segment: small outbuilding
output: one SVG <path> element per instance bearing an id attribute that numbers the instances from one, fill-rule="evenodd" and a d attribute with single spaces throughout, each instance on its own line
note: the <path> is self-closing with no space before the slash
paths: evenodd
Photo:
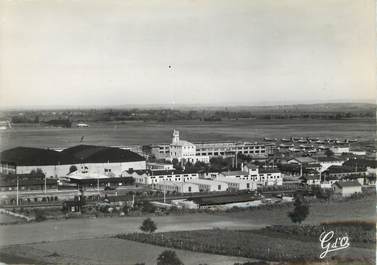
<path id="1" fill-rule="evenodd" d="M 340 195 L 343 197 L 348 197 L 354 194 L 361 193 L 362 193 L 362 187 L 358 181 L 336 181 L 332 186 L 334 193 L 335 194 Z"/>

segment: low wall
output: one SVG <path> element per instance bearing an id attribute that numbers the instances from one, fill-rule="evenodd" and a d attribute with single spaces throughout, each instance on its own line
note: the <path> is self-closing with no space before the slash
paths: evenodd
<path id="1" fill-rule="evenodd" d="M 0 214 L 6 214 L 16 217 L 24 219 L 27 221 L 30 221 L 34 219 L 30 217 L 28 217 L 26 216 L 21 214 L 15 213 L 11 211 L 4 209 L 0 209 Z"/>

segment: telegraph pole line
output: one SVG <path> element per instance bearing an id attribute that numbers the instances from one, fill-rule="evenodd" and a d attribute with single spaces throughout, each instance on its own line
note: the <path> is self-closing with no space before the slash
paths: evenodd
<path id="1" fill-rule="evenodd" d="M 19 179 L 17 175 L 17 185 L 16 200 L 16 204 L 18 207 L 19 203 Z"/>

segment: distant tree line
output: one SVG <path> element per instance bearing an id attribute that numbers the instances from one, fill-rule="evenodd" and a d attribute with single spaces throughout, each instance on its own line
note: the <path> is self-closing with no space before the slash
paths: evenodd
<path id="1" fill-rule="evenodd" d="M 69 120 L 73 122 L 83 121 L 87 122 L 126 121 L 146 121 L 169 122 L 179 120 L 194 120 L 206 122 L 220 122 L 224 120 L 253 119 L 271 120 L 272 119 L 326 119 L 337 120 L 355 118 L 371 118 L 376 117 L 375 106 L 348 107 L 346 105 L 337 107 L 333 106 L 328 108 L 313 108 L 309 106 L 293 107 L 286 106 L 274 107 L 257 107 L 233 108 L 213 109 L 209 108 L 203 109 L 140 109 L 136 108 L 130 109 L 104 109 L 92 110 L 92 109 L 76 111 L 49 111 L 45 110 L 35 111 L 27 111 L 20 113 L 11 112 L 3 114 L 4 117 L 10 119 L 12 123 L 36 123 L 45 122 L 51 120 Z"/>

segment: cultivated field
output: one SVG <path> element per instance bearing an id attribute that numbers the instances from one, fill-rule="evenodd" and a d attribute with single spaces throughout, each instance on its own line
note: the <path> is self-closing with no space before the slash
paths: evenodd
<path id="1" fill-rule="evenodd" d="M 15 261 L 27 259 L 34 264 L 69 264 L 73 265 L 77 264 L 84 265 L 133 265 L 137 263 L 144 263 L 147 265 L 155 265 L 158 255 L 167 248 L 144 244 L 131 241 L 113 238 L 100 238 L 102 239 L 78 240 L 74 240 L 45 243 L 32 244 L 12 246 L 0 249 L 0 260 L 2 256 L 4 261 Z M 182 250 L 175 250 L 179 258 L 183 261 L 185 265 L 196 265 L 201 264 L 216 265 L 232 265 L 237 262 L 244 262 L 254 260 L 245 258 L 199 253 Z"/>
<path id="2" fill-rule="evenodd" d="M 286 233 L 278 231 L 252 230 L 223 230 L 217 229 L 211 230 L 185 231 L 151 234 L 136 233 L 132 234 L 118 235 L 119 238 L 127 239 L 162 246 L 216 254 L 236 256 L 274 261 L 307 260 L 317 260 L 322 252 L 318 239 L 321 233 L 320 229 L 314 235 L 298 237 L 295 233 L 299 234 L 302 228 L 296 227 L 296 230 L 291 229 L 291 233 Z M 354 243 L 351 237 L 351 247 L 340 252 L 333 253 L 329 253 L 328 257 L 335 256 L 345 258 L 350 258 L 372 262 L 375 258 L 375 242 L 371 242 L 362 248 L 353 246 Z M 314 229 L 311 226 L 306 229 Z"/>
<path id="3" fill-rule="evenodd" d="M 181 130 L 182 138 L 193 142 L 204 141 L 226 141 L 235 140 L 260 141 L 265 137 L 275 137 L 279 138 L 295 136 L 300 137 L 341 138 L 354 138 L 371 143 L 375 140 L 376 126 L 375 119 L 324 120 L 254 120 L 235 120 L 215 122 L 186 121 L 170 123 L 144 122 L 121 122 L 93 123 L 87 128 L 59 128 L 23 125 L 15 125 L 12 129 L 0 131 L 0 145 L 2 150 L 18 146 L 51 147 L 68 147 L 73 145 L 80 144 L 81 137 L 84 136 L 83 144 L 114 145 L 148 144 L 170 142 L 172 129 Z"/>

